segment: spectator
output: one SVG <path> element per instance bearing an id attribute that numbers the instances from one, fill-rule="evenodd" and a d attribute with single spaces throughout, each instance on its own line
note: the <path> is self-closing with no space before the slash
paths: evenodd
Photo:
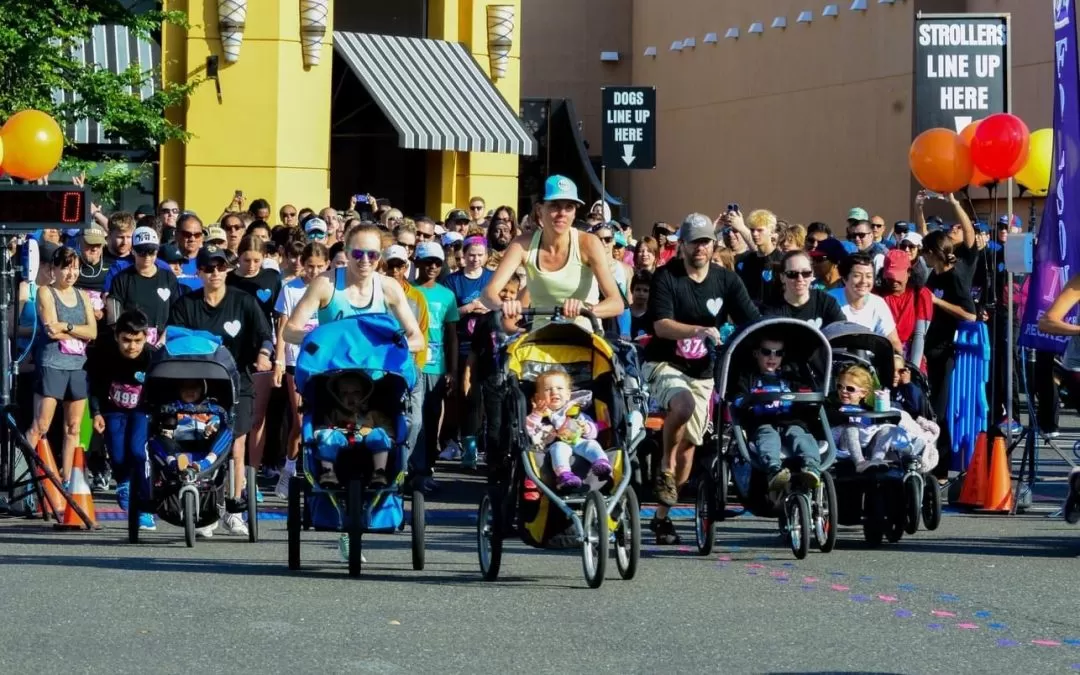
<path id="1" fill-rule="evenodd" d="M 252 235 L 258 237 L 265 243 L 271 241 L 271 230 L 269 226 L 265 221 L 259 220 L 255 220 L 248 225 L 246 230 L 245 235 Z"/>
<path id="2" fill-rule="evenodd" d="M 806 241 L 806 230 L 804 226 L 796 223 L 797 224 L 790 224 L 779 233 L 777 239 L 777 248 L 786 253 L 793 250 L 804 250 Z"/>
<path id="3" fill-rule="evenodd" d="M 883 299 L 873 293 L 875 274 L 871 258 L 863 253 L 856 253 L 845 258 L 840 264 L 840 273 L 844 281 L 844 287 L 830 291 L 831 295 L 836 299 L 847 321 L 858 324 L 879 335 L 887 337 L 892 344 L 895 352 L 902 353 L 903 345 L 898 337 L 894 320 L 888 306 Z"/>
<path id="4" fill-rule="evenodd" d="M 911 265 L 909 277 L 909 284 L 916 288 L 924 287 L 929 277 L 930 270 L 921 254 L 921 249 L 923 240 L 922 236 L 914 232 L 907 232 L 900 240 L 896 247 L 908 255 Z"/>
<path id="5" fill-rule="evenodd" d="M 480 227 L 485 227 L 485 216 L 486 206 L 485 201 L 482 197 L 474 196 L 469 200 L 469 218 L 470 224 Z"/>
<path id="6" fill-rule="evenodd" d="M 248 211 L 257 220 L 268 222 L 272 211 L 269 203 L 266 199 L 258 198 L 251 202 Z"/>
<path id="7" fill-rule="evenodd" d="M 659 247 L 657 240 L 651 236 L 646 236 L 639 241 L 635 250 L 634 261 L 634 266 L 636 271 L 646 271 L 652 274 L 656 270 L 658 261 Z"/>
<path id="8" fill-rule="evenodd" d="M 735 230 L 741 232 L 744 228 L 749 230 L 753 249 L 738 256 L 736 260 L 736 271 L 744 283 L 752 301 L 759 307 L 770 301 L 770 296 L 775 295 L 775 278 L 780 269 L 780 264 L 784 259 L 785 253 L 776 247 L 776 216 L 768 210 L 758 209 L 750 213 L 745 224 L 740 213 L 731 211 L 727 220 Z"/>
<path id="9" fill-rule="evenodd" d="M 212 245 L 227 249 L 232 253 L 236 253 L 226 247 L 227 237 L 225 230 L 217 225 L 212 225 L 206 229 L 204 240 L 208 245 Z"/>
<path id="10" fill-rule="evenodd" d="M 977 257 L 975 246 L 975 231 L 971 220 L 955 195 L 951 193 L 941 197 L 950 203 L 957 221 L 948 227 L 937 217 L 931 219 L 937 227 L 946 232 L 952 244 L 952 254 L 955 259 L 954 267 L 966 286 L 970 288 L 974 276 Z M 915 200 L 915 221 L 918 233 L 925 238 L 928 233 L 928 222 L 924 214 L 924 204 L 927 198 L 926 191 L 919 190 Z"/>
<path id="11" fill-rule="evenodd" d="M 783 294 L 778 296 L 774 295 L 762 310 L 762 315 L 792 318 L 806 321 L 818 328 L 831 323 L 846 321 L 845 317 L 835 299 L 829 293 L 811 288 L 811 281 L 814 275 L 809 255 L 802 251 L 793 251 L 784 255 L 781 264 Z"/>
<path id="12" fill-rule="evenodd" d="M 879 273 L 884 263 L 884 256 L 886 249 L 875 241 L 875 233 L 869 221 L 864 219 L 852 221 L 850 217 L 847 232 L 848 241 L 853 243 L 856 248 L 856 252 L 865 254 L 870 258 L 874 267 L 875 276 Z M 856 208 L 851 211 L 853 212 L 862 210 Z"/>
<path id="13" fill-rule="evenodd" d="M 298 216 L 298 210 L 291 204 L 285 204 L 280 208 L 279 215 L 281 224 L 287 227 L 297 227 L 299 223 Z"/>
<path id="14" fill-rule="evenodd" d="M 316 217 L 311 217 L 303 225 L 305 235 L 308 242 L 317 242 L 325 244 L 328 240 L 328 233 L 329 229 L 327 223 L 320 218 Z"/>
<path id="15" fill-rule="evenodd" d="M 171 199 L 166 199 L 161 201 L 158 207 L 158 216 L 161 217 L 163 224 L 161 235 L 164 241 L 172 241 L 181 211 L 177 202 Z"/>
<path id="16" fill-rule="evenodd" d="M 177 222 L 176 230 L 177 244 L 184 259 L 181 265 L 181 272 L 177 280 L 189 290 L 196 290 L 202 288 L 202 281 L 198 273 L 197 257 L 200 249 L 202 247 L 204 234 L 201 220 L 194 214 L 189 213 L 182 216 Z"/>
<path id="17" fill-rule="evenodd" d="M 240 214 L 236 212 L 230 212 L 221 219 L 220 227 L 224 232 L 226 238 L 223 246 L 235 254 L 238 249 L 240 241 L 244 236 L 246 228 Z"/>
<path id="18" fill-rule="evenodd" d="M 812 251 L 818 246 L 821 241 L 832 237 L 831 228 L 826 224 L 822 222 L 812 222 L 807 227 L 807 235 L 805 245 L 807 251 Z"/>
<path id="19" fill-rule="evenodd" d="M 652 237 L 656 241 L 658 249 L 656 256 L 657 257 L 656 266 L 661 266 L 665 264 L 678 253 L 678 238 L 676 232 L 676 228 L 667 222 L 660 221 L 653 224 Z"/>
<path id="20" fill-rule="evenodd" d="M 104 316 L 104 299 L 105 285 L 108 269 L 105 265 L 103 248 L 106 242 L 105 232 L 96 227 L 91 227 L 80 232 L 80 243 L 79 247 L 80 259 L 79 277 L 75 287 L 86 292 L 96 318 L 99 322 Z"/>
<path id="21" fill-rule="evenodd" d="M 815 275 L 815 288 L 827 291 L 843 288 L 843 280 L 839 270 L 840 263 L 846 258 L 848 254 L 842 242 L 832 237 L 819 241 L 809 253 Z"/>
<path id="22" fill-rule="evenodd" d="M 923 357 L 925 344 L 925 335 L 933 314 L 933 298 L 929 289 L 922 287 L 915 288 L 909 284 L 911 262 L 906 252 L 894 249 L 887 254 L 883 270 L 883 284 L 879 291 L 890 310 L 895 323 L 898 337 L 903 346 L 903 357 L 925 372 L 925 362 Z"/>
<path id="23" fill-rule="evenodd" d="M 468 228 L 470 219 L 464 210 L 458 209 L 454 209 L 449 212 L 445 220 L 445 226 L 448 232 L 453 232 L 464 235 Z"/>

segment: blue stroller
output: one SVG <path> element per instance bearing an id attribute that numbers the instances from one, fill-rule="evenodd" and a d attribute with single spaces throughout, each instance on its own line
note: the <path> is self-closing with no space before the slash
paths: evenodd
<path id="1" fill-rule="evenodd" d="M 196 529 L 218 522 L 227 490 L 231 490 L 233 465 L 231 460 L 233 411 L 239 384 L 239 376 L 232 355 L 222 344 L 220 338 L 207 332 L 169 327 L 165 346 L 155 352 L 150 369 L 146 374 L 143 393 L 144 403 L 152 418 L 148 446 L 148 465 L 151 495 L 139 494 L 138 481 L 133 481 L 128 520 L 129 543 L 139 543 L 138 515 L 139 511 L 154 512 L 164 521 L 184 529 L 186 546 L 194 547 Z M 204 438 L 170 442 L 166 437 L 170 428 L 175 428 L 178 415 L 192 418 L 213 419 L 216 429 Z M 204 383 L 201 401 L 181 402 L 179 392 L 182 382 L 194 380 Z M 254 542 L 258 539 L 257 501 L 251 498 L 246 505 L 249 541 Z M 178 452 L 191 458 L 191 465 L 178 468 L 168 458 Z M 249 465 L 246 469 L 247 485 L 255 486 L 255 469 Z"/>
<path id="2" fill-rule="evenodd" d="M 300 530 L 345 532 L 349 535 L 348 575 L 357 577 L 361 571 L 362 536 L 369 533 L 389 534 L 405 528 L 405 479 L 409 449 L 407 444 L 409 396 L 417 377 L 414 361 L 396 320 L 386 315 L 368 314 L 339 320 L 316 328 L 302 342 L 295 370 L 296 386 L 303 400 L 301 473 L 290 480 L 287 520 L 289 570 L 300 569 Z M 343 405 L 334 388 L 344 375 L 365 388 L 367 412 L 389 421 L 389 450 L 385 469 L 386 483 L 372 481 L 377 472 L 372 457 L 354 429 L 343 429 L 333 413 Z M 425 557 L 425 511 L 423 493 L 411 492 L 412 563 L 415 570 L 423 570 Z M 333 447 L 327 440 L 333 434 L 353 440 Z"/>

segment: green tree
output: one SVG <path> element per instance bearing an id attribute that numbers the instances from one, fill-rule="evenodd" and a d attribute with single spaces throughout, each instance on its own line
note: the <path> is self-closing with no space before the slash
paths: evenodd
<path id="1" fill-rule="evenodd" d="M 144 101 L 137 92 L 146 84 L 161 78 L 160 68 L 144 71 L 136 63 L 120 74 L 72 58 L 72 49 L 79 40 L 89 40 L 94 26 L 105 24 L 124 25 L 142 39 L 158 37 L 164 22 L 187 27 L 184 12 L 161 11 L 160 3 L 131 0 L 0 0 L 0 122 L 21 109 L 35 108 L 52 114 L 62 126 L 85 118 L 100 122 L 106 133 L 124 139 L 127 150 L 152 150 L 171 140 L 187 141 L 189 135 L 182 127 L 165 119 L 165 110 L 181 104 L 200 81 L 156 87 L 154 94 Z M 84 162 L 66 162 L 66 168 L 94 169 L 87 178 L 91 188 L 106 199 L 138 181 L 145 167 L 124 171 L 119 165 L 119 155 L 105 151 L 101 167 Z M 54 90 L 74 91 L 73 101 L 57 102 L 52 98 Z"/>

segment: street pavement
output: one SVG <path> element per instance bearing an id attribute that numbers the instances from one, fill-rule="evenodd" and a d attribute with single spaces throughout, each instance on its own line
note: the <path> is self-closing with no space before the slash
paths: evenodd
<path id="1" fill-rule="evenodd" d="M 578 551 L 548 552 L 509 543 L 498 582 L 482 582 L 477 565 L 474 511 L 483 486 L 479 477 L 445 472 L 443 496 L 429 501 L 427 568 L 411 570 L 408 534 L 366 537 L 363 548 L 369 560 L 360 579 L 348 579 L 333 534 L 303 533 L 303 570 L 288 572 L 282 502 L 268 498 L 258 544 L 220 534 L 187 550 L 180 530 L 163 524 L 140 545 L 127 545 L 123 521 L 110 518 L 111 496 L 98 498 L 104 529 L 94 532 L 55 532 L 36 521 L 0 519 L 0 605 L 7 629 L 0 631 L 0 673 L 310 673 L 468 673 L 851 672 L 930 673 L 1062 672 L 1080 670 L 1080 626 L 1071 585 L 1080 553 L 1080 530 L 1047 516 L 1060 492 L 1067 463 L 1043 451 L 1045 482 L 1038 485 L 1034 510 L 1014 517 L 948 512 L 937 532 L 920 531 L 897 544 L 868 549 L 858 528 L 842 528 L 837 550 L 795 561 L 769 521 L 742 515 L 720 525 L 717 551 L 705 558 L 695 555 L 690 521 L 678 521 L 685 546 L 658 548 L 648 538 L 636 579 L 619 580 L 612 560 L 606 582 L 598 591 L 586 588 Z M 1077 418 L 1066 418 L 1060 446 L 1070 451 L 1077 436 Z"/>

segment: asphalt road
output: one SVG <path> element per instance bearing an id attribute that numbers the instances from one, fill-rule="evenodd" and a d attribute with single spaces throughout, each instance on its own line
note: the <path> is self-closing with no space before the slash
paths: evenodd
<path id="1" fill-rule="evenodd" d="M 258 545 L 220 535 L 187 550 L 180 531 L 163 524 L 140 545 L 127 545 L 122 521 L 104 519 L 102 531 L 57 533 L 32 520 L 0 519 L 0 610 L 7 619 L 0 633 L 0 672 L 173 673 L 228 672 L 484 673 L 831 672 L 841 671 L 917 673 L 1059 672 L 1080 670 L 1080 629 L 1073 583 L 1080 553 L 1080 531 L 1040 512 L 1010 517 L 950 513 L 936 532 L 923 532 L 875 550 L 863 544 L 860 530 L 842 528 L 838 550 L 796 561 L 779 540 L 773 523 L 748 516 L 727 521 L 720 529 L 717 552 L 703 559 L 689 549 L 646 547 L 637 579 L 622 582 L 611 563 L 606 583 L 598 591 L 586 588 L 576 552 L 544 552 L 509 543 L 500 580 L 490 584 L 479 579 L 472 514 L 481 485 L 465 476 L 440 500 L 430 501 L 426 570 L 411 570 L 408 533 L 365 538 L 368 563 L 361 579 L 348 579 L 332 534 L 305 533 L 302 572 L 286 570 L 285 522 L 269 513 L 282 504 L 270 498 Z M 679 523 L 684 542 L 693 544 L 689 521 Z M 107 516 L 108 496 L 98 506 Z"/>

